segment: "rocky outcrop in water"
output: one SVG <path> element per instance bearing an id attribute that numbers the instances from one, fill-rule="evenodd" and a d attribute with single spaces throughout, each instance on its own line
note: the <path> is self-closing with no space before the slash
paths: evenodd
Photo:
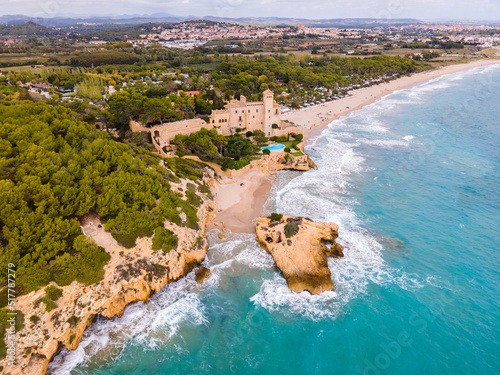
<path id="1" fill-rule="evenodd" d="M 195 270 L 195 275 L 197 283 L 199 284 L 203 283 L 203 282 L 211 273 L 210 269 L 206 268 L 205 266 L 201 266 Z"/>
<path id="2" fill-rule="evenodd" d="M 282 272 L 287 281 L 289 289 L 295 292 L 307 291 L 313 294 L 317 294 L 334 289 L 330 271 L 327 261 L 327 256 L 343 257 L 343 247 L 335 242 L 338 237 L 338 225 L 334 223 L 317 223 L 305 218 L 285 216 L 280 217 L 273 215 L 273 220 L 269 218 L 258 218 L 255 224 L 257 239 L 261 246 L 272 255 L 277 266 Z"/>

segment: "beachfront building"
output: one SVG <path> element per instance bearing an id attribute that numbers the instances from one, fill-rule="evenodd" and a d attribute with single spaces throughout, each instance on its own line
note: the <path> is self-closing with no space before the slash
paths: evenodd
<path id="1" fill-rule="evenodd" d="M 249 131 L 262 130 L 268 137 L 276 135 L 281 135 L 284 131 L 280 129 L 281 125 L 281 106 L 275 102 L 273 93 L 270 89 L 263 92 L 263 102 L 248 102 L 244 96 L 240 96 L 240 100 L 233 100 L 222 110 L 214 110 L 210 116 L 208 116 L 208 121 L 198 118 L 157 125 L 150 128 L 146 128 L 135 122 L 130 122 L 130 127 L 132 131 L 150 131 L 153 139 L 158 146 L 162 147 L 169 144 L 172 139 L 178 134 L 188 135 L 203 128 L 210 129 L 215 129 L 221 134 L 227 136 L 235 133 L 239 129 Z"/>
<path id="2" fill-rule="evenodd" d="M 228 116 L 228 123 L 231 130 L 239 128 L 243 129 L 244 128 L 250 131 L 261 130 L 268 136 L 272 136 L 272 125 L 275 124 L 279 126 L 281 123 L 281 106 L 274 101 L 274 94 L 270 89 L 263 92 L 263 102 L 247 102 L 245 97 L 241 96 L 239 101 L 237 100 L 232 100 L 221 112 Z M 217 117 L 219 111 L 214 111 Z"/>

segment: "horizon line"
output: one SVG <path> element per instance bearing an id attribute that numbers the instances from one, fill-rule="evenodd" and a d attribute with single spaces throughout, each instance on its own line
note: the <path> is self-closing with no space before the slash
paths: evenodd
<path id="1" fill-rule="evenodd" d="M 391 19 L 379 17 L 349 17 L 327 18 L 315 18 L 293 17 L 267 16 L 257 16 L 223 17 L 208 15 L 176 15 L 158 12 L 158 14 L 136 14 L 104 15 L 90 15 L 80 16 L 76 14 L 56 15 L 49 17 L 21 14 L 0 14 L 0 17 L 22 17 L 40 19 L 38 18 L 48 19 L 67 18 L 80 19 L 84 20 L 89 18 L 106 19 L 119 19 L 123 17 L 132 18 L 188 18 L 204 20 L 207 17 L 231 20 L 246 19 L 273 19 L 292 20 L 294 19 L 310 21 L 335 20 L 380 20 L 390 22 L 390 21 L 405 20 L 405 19 L 423 22 L 494 22 L 492 23 L 500 22 L 500 19 L 468 19 L 450 18 L 424 19 L 409 17 L 400 17 Z"/>

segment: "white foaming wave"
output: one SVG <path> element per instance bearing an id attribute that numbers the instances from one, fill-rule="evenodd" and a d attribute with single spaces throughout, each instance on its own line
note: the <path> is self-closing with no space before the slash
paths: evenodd
<path id="1" fill-rule="evenodd" d="M 375 146 L 383 148 L 405 147 L 408 147 L 409 143 L 407 141 L 395 140 L 386 139 L 386 140 L 379 139 L 369 140 L 365 139 L 361 141 L 363 142 L 363 143 L 368 145 Z"/>
<path id="2" fill-rule="evenodd" d="M 342 140 L 338 139 L 339 132 L 324 132 L 322 139 L 313 144 L 319 155 L 317 162 L 319 169 L 309 171 L 295 178 L 276 193 L 276 208 L 279 213 L 307 217 L 317 221 L 336 222 L 339 226 L 339 243 L 345 247 L 343 258 L 329 259 L 328 263 L 335 287 L 335 292 L 324 293 L 319 296 L 313 296 L 307 293 L 294 293 L 289 290 L 283 277 L 279 274 L 269 280 L 264 281 L 259 292 L 250 299 L 268 310 L 286 314 L 299 315 L 312 320 L 335 318 L 345 310 L 345 306 L 352 300 L 368 293 L 368 285 L 373 284 L 383 286 L 394 284 L 404 289 L 413 289 L 422 287 L 426 282 L 415 275 L 411 275 L 399 269 L 392 268 L 385 264 L 383 257 L 383 247 L 363 226 L 353 208 L 356 203 L 350 195 L 348 189 L 355 174 L 363 171 L 364 158 L 356 152 L 355 146 L 359 144 L 355 137 L 343 133 Z M 377 140 L 372 142 L 384 142 L 392 147 L 397 146 L 408 146 L 408 140 Z"/>
<path id="3" fill-rule="evenodd" d="M 225 278 L 229 275 L 235 277 L 242 275 L 250 269 L 264 270 L 274 268 L 274 262 L 271 255 L 258 245 L 255 234 L 240 234 L 228 232 L 225 239 L 221 241 L 215 234 L 220 233 L 217 231 L 212 231 L 208 234 L 210 239 L 217 239 L 209 248 L 205 259 L 203 265 L 209 268 L 211 272 L 209 277 L 200 285 L 196 285 L 197 290 L 206 289 L 211 289 L 219 287 Z"/>
<path id="4" fill-rule="evenodd" d="M 354 153 L 353 149 L 348 149 L 342 156 L 340 164 L 338 168 L 338 171 L 344 174 L 349 174 L 355 172 L 359 172 L 362 170 L 361 166 L 364 159 L 360 156 Z"/>
<path id="5" fill-rule="evenodd" d="M 212 270 L 219 268 L 224 269 L 234 266 L 234 263 L 251 268 L 263 270 L 274 267 L 272 257 L 263 249 L 257 243 L 255 234 L 236 234 L 228 233 L 225 242 L 217 243 L 209 248 L 207 254 L 204 264 Z"/>
<path id="6" fill-rule="evenodd" d="M 496 63 L 498 64 L 494 64 L 482 67 L 478 67 L 470 70 L 470 72 L 474 75 L 488 73 L 500 69 L 500 64 Z"/>
<path id="7" fill-rule="evenodd" d="M 415 100 L 421 100 L 430 92 L 434 92 L 438 90 L 443 90 L 455 86 L 452 80 L 447 77 L 448 76 L 444 76 L 430 81 L 424 84 L 407 90 L 403 93 L 409 98 Z"/>
<path id="8" fill-rule="evenodd" d="M 375 102 L 357 111 L 353 112 L 346 116 L 331 122 L 326 130 L 345 131 L 350 132 L 348 134 L 354 130 L 358 130 L 370 133 L 384 133 L 388 132 L 388 128 L 386 124 L 380 120 L 380 115 L 389 110 L 392 105 L 390 104 L 379 102 Z M 325 132 L 321 134 L 325 137 Z"/>
<path id="9" fill-rule="evenodd" d="M 169 284 L 146 302 L 140 302 L 127 306 L 121 319 L 117 317 L 109 319 L 100 318 L 86 330 L 76 351 L 62 350 L 60 354 L 55 357 L 48 367 L 48 374 L 68 374 L 78 366 L 85 366 L 91 359 L 94 363 L 96 358 L 105 363 L 111 363 L 119 359 L 126 344 L 132 341 L 138 343 L 147 350 L 153 350 L 161 343 L 167 342 L 177 333 L 180 326 L 187 323 L 197 325 L 206 324 L 205 309 L 197 294 L 191 291 L 197 286 L 194 277 L 191 273 L 189 276 L 174 283 Z"/>
<path id="10" fill-rule="evenodd" d="M 410 135 L 403 137 L 404 140 L 409 142 L 410 141 L 414 139 L 415 137 L 413 135 Z"/>
<path id="11" fill-rule="evenodd" d="M 295 293 L 288 289 L 286 282 L 281 275 L 277 274 L 272 278 L 264 281 L 259 292 L 249 300 L 261 306 L 269 311 L 282 312 L 288 315 L 300 315 L 311 320 L 320 320 L 328 318 L 333 318 L 337 315 L 340 308 L 338 301 L 336 300 L 337 294 L 335 291 L 324 292 L 318 295 L 311 295 L 309 292 Z"/>
<path id="12" fill-rule="evenodd" d="M 389 129 L 388 128 L 381 125 L 381 123 L 377 123 L 375 121 L 363 128 L 363 130 L 372 133 L 385 133 L 389 131 Z"/>
<path id="13" fill-rule="evenodd" d="M 319 295 L 311 295 L 307 292 L 295 293 L 289 290 L 282 275 L 277 272 L 272 279 L 264 280 L 259 292 L 249 300 L 268 310 L 286 315 L 299 315 L 307 319 L 313 320 L 334 319 L 345 312 L 345 307 L 353 300 L 367 294 L 369 285 L 374 284 L 384 287 L 392 283 L 406 290 L 412 290 L 423 287 L 425 280 L 421 280 L 418 276 L 409 274 L 401 270 L 388 267 L 384 262 L 382 255 L 383 248 L 374 237 L 360 227 L 351 226 L 347 223 L 344 225 L 340 224 L 340 242 L 345 248 L 343 258 L 328 258 L 328 265 L 332 274 L 332 279 L 336 290 L 332 292 L 325 292 Z M 339 223 L 345 220 L 334 220 Z"/>
<path id="14" fill-rule="evenodd" d="M 293 187 L 283 192 L 278 198 L 277 203 L 280 208 L 279 212 L 285 213 L 294 216 L 301 216 L 310 218 L 319 221 L 333 221 L 342 226 L 354 218 L 353 211 L 337 196 L 329 196 L 325 198 L 322 190 L 316 189 L 314 194 L 308 194 L 309 189 L 295 189 Z"/>
<path id="15" fill-rule="evenodd" d="M 241 252 L 236 256 L 235 260 L 241 264 L 248 266 L 250 268 L 259 269 L 261 270 L 274 268 L 275 266 L 272 256 L 261 247 L 257 243 L 255 239 L 253 239 L 253 246 L 247 246 L 244 251 Z"/>

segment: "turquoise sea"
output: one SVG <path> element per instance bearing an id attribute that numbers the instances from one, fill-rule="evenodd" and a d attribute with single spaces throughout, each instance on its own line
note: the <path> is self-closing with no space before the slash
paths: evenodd
<path id="1" fill-rule="evenodd" d="M 393 374 L 402 375 L 455 374 L 500 374 L 500 64 L 442 77 L 420 86 L 396 92 L 331 124 L 306 148 L 319 167 L 306 173 L 286 172 L 280 174 L 267 204 L 268 211 L 303 216 L 319 221 L 334 221 L 340 225 L 340 241 L 345 247 L 345 258 L 328 260 L 336 290 L 318 296 L 291 293 L 270 256 L 257 245 L 253 235 L 235 235 L 224 243 L 213 233 L 205 265 L 213 271 L 208 283 L 199 286 L 192 275 L 169 285 L 146 302 L 128 306 L 122 318 L 98 319 L 86 332 L 78 349 L 74 352 L 62 351 L 49 366 L 49 374 Z"/>

